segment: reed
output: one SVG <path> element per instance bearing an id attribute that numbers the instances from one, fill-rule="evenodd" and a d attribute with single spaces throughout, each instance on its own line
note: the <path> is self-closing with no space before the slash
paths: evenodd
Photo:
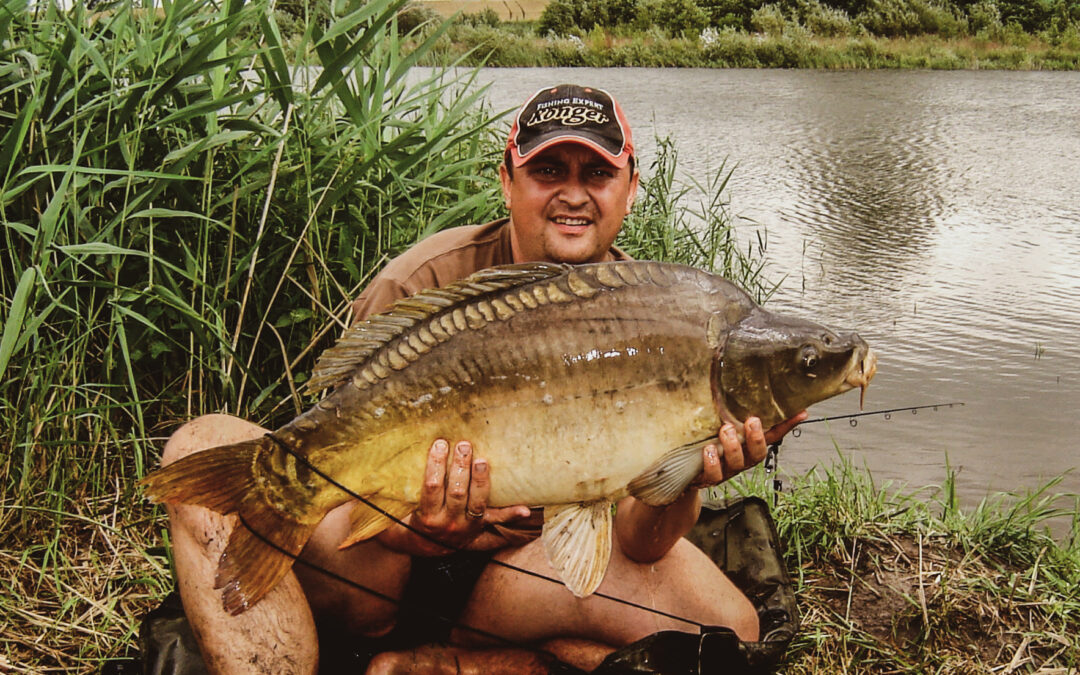
<path id="1" fill-rule="evenodd" d="M 127 646 L 138 614 L 171 583 L 159 512 L 143 505 L 133 483 L 156 463 L 163 435 L 178 422 L 204 412 L 225 410 L 270 423 L 307 404 L 295 393 L 317 352 L 332 341 L 347 319 L 348 303 L 384 259 L 434 229 L 489 218 L 497 206 L 491 168 L 498 161 L 497 138 L 467 71 L 460 76 L 439 70 L 417 77 L 409 68 L 438 38 L 438 32 L 404 50 L 393 24 L 402 0 L 353 4 L 325 28 L 311 23 L 299 40 L 287 47 L 265 2 L 219 4 L 205 0 L 177 0 L 158 14 L 136 10 L 130 2 L 61 11 L 56 6 L 6 0 L 0 18 L 0 239 L 0 486 L 0 655 L 22 669 L 89 671 Z"/>
<path id="2" fill-rule="evenodd" d="M 122 2 L 61 11 L 56 5 L 0 0 L 0 332 L 0 671 L 93 672 L 131 647 L 139 616 L 173 585 L 162 511 L 144 504 L 134 482 L 156 465 L 162 443 L 173 427 L 195 415 L 223 410 L 275 427 L 313 402 L 297 393 L 316 357 L 345 328 L 351 300 L 388 258 L 432 231 L 500 216 L 502 201 L 496 178 L 507 126 L 486 109 L 472 70 L 413 70 L 445 37 L 446 24 L 401 31 L 396 20 L 405 0 L 355 2 L 285 40 L 267 2 L 176 0 L 153 13 Z M 702 234 L 694 261 L 724 260 L 724 238 Z M 643 219 L 653 227 L 697 228 L 696 221 Z M 636 255 L 657 256 L 677 253 L 628 242 Z M 709 227 L 728 227 L 720 213 Z"/>

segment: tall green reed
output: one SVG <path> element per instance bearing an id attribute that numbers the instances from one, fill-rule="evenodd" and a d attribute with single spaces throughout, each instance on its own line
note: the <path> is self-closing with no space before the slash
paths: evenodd
<path id="1" fill-rule="evenodd" d="M 281 414 L 312 354 L 346 321 L 348 302 L 385 257 L 437 228 L 487 219 L 499 205 L 491 176 L 498 145 L 468 77 L 437 69 L 417 78 L 409 68 L 439 36 L 438 30 L 405 51 L 393 23 L 403 0 L 348 4 L 326 29 L 312 23 L 296 46 L 285 46 L 266 2 L 178 0 L 155 15 L 124 3 L 68 10 L 7 0 L 0 12 L 0 140 L 0 234 L 5 252 L 0 267 L 0 294 L 6 299 L 0 318 L 0 405 L 5 493 L 50 493 L 58 506 L 70 489 L 74 463 L 82 485 L 107 485 L 115 475 L 139 475 L 150 461 L 148 440 L 160 421 L 221 409 L 260 418 Z"/>

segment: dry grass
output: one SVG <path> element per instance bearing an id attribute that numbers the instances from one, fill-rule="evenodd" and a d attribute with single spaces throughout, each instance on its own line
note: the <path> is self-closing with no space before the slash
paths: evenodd
<path id="1" fill-rule="evenodd" d="M 97 673 L 105 660 L 124 656 L 133 645 L 140 619 L 171 587 L 171 575 L 161 542 L 158 518 L 140 502 L 132 503 L 130 488 L 118 480 L 113 495 L 80 502 L 72 500 L 69 513 L 35 512 L 33 508 L 4 501 L 0 507 L 0 600 L 0 672 L 29 673 Z"/>

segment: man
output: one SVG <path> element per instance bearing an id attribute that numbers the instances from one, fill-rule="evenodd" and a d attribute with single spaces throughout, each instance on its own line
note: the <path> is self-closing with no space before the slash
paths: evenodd
<path id="1" fill-rule="evenodd" d="M 218 560 L 235 520 L 191 505 L 168 506 L 178 581 L 186 612 L 212 672 L 310 673 L 318 666 L 320 637 L 325 650 L 336 639 L 385 638 L 384 651 L 372 661 L 368 672 L 500 672 L 546 672 L 550 663 L 538 652 L 492 645 L 491 633 L 517 644 L 540 645 L 565 661 L 586 669 L 594 667 L 611 651 L 662 629 L 694 630 L 684 622 L 596 596 L 580 599 L 542 579 L 486 563 L 489 557 L 551 577 L 539 540 L 508 539 L 502 532 L 536 523 L 529 507 L 486 508 L 490 485 L 486 460 L 474 456 L 468 439 L 437 439 L 430 448 L 420 506 L 406 520 L 411 530 L 397 524 L 371 540 L 338 550 L 350 527 L 348 503 L 326 515 L 291 573 L 261 601 L 236 617 L 225 614 L 213 582 Z M 546 261 L 578 264 L 627 258 L 612 245 L 634 200 L 638 183 L 630 129 L 619 105 L 602 90 L 563 85 L 540 90 L 518 111 L 499 176 L 510 218 L 479 226 L 457 228 L 431 236 L 390 263 L 362 294 L 353 308 L 357 320 L 386 309 L 393 300 L 456 280 L 485 267 L 514 262 Z M 695 522 L 700 508 L 698 489 L 690 489 L 670 506 L 653 508 L 628 497 L 618 505 L 611 562 L 599 592 L 707 624 L 729 626 L 744 640 L 758 639 L 757 616 L 751 604 L 702 552 L 681 538 Z M 693 488 L 716 484 L 763 460 L 767 446 L 804 418 L 802 414 L 765 432 L 756 418 L 746 419 L 744 448 L 730 424 L 721 429 L 718 442 L 704 448 L 704 470 Z M 266 430 L 233 417 L 214 415 L 196 419 L 178 430 L 165 446 L 163 465 L 199 450 L 258 436 Z M 440 596 L 456 593 L 458 605 L 436 609 L 458 627 L 419 637 L 427 646 L 416 647 L 407 641 L 425 628 L 400 624 L 417 596 Z M 454 548 L 478 552 L 447 555 Z M 324 569 L 354 584 L 330 578 Z"/>

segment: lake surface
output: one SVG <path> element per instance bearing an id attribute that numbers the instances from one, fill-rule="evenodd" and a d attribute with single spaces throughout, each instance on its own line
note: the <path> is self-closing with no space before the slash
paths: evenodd
<path id="1" fill-rule="evenodd" d="M 867 410 L 960 400 L 963 408 L 863 418 L 855 429 L 847 421 L 807 425 L 799 437 L 786 439 L 781 456 L 781 470 L 798 476 L 814 465 L 836 462 L 838 450 L 881 480 L 900 480 L 912 487 L 943 483 L 946 460 L 958 470 L 962 499 L 969 505 L 991 492 L 1024 490 L 1066 472 L 1055 491 L 1080 492 L 1080 73 L 615 69 L 486 69 L 480 80 L 493 83 L 489 100 L 496 111 L 514 107 L 541 86 L 566 81 L 607 88 L 620 100 L 633 126 L 643 166 L 648 167 L 657 134 L 674 139 L 683 173 L 703 179 L 726 158 L 735 169 L 728 189 L 745 240 L 759 230 L 767 234 L 768 277 L 784 283 L 768 304 L 833 326 L 854 328 L 879 351 L 879 372 L 867 393 Z M 811 417 L 859 411 L 855 392 L 814 407 Z"/>

